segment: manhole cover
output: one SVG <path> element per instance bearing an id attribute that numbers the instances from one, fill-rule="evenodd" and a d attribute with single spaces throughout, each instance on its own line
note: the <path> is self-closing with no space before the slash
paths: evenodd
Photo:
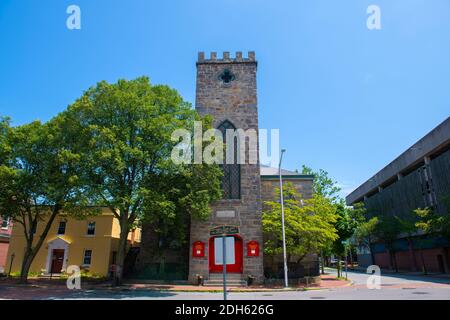
<path id="1" fill-rule="evenodd" d="M 271 294 L 264 294 L 261 296 L 274 296 Z"/>
<path id="2" fill-rule="evenodd" d="M 414 290 L 417 288 L 413 288 L 406 287 L 401 289 L 405 290 Z"/>
<path id="3" fill-rule="evenodd" d="M 413 292 L 413 294 L 423 295 L 428 294 L 427 292 Z"/>
<path id="4" fill-rule="evenodd" d="M 317 300 L 321 299 L 325 299 L 325 297 L 310 297 L 310 299 L 317 299 Z"/>

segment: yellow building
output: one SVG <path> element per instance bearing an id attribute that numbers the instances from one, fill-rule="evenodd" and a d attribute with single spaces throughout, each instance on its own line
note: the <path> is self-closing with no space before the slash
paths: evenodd
<path id="1" fill-rule="evenodd" d="M 103 209 L 101 214 L 89 217 L 84 220 L 80 220 L 66 216 L 63 214 L 55 218 L 50 230 L 43 244 L 34 260 L 29 273 L 50 274 L 64 273 L 68 266 L 76 265 L 93 275 L 100 276 L 107 276 L 115 262 L 119 242 L 120 228 L 119 222 L 109 210 Z M 8 258 L 6 266 L 10 266 L 12 254 L 14 256 L 11 271 L 13 273 L 19 273 L 23 259 L 26 243 L 22 225 L 16 223 L 13 228 L 8 253 Z M 139 246 L 141 234 L 140 229 L 134 229 L 128 236 L 128 246 Z M 38 226 L 34 240 L 37 241 L 46 224 L 41 222 Z"/>

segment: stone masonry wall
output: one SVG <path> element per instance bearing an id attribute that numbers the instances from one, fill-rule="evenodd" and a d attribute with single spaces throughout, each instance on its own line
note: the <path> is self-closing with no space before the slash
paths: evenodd
<path id="1" fill-rule="evenodd" d="M 208 221 L 200 221 L 193 219 L 191 223 L 189 280 L 195 284 L 196 275 L 202 275 L 205 279 L 209 279 L 209 248 L 210 230 L 214 227 L 224 225 L 233 225 L 238 226 L 243 242 L 243 277 L 250 274 L 256 277 L 256 282 L 263 282 L 263 240 L 261 222 L 261 214 L 262 210 L 260 189 L 261 185 L 260 178 L 259 158 L 257 164 L 249 164 L 246 156 L 246 164 L 241 165 L 241 199 L 235 200 L 222 200 L 212 205 L 212 215 Z M 197 76 L 196 109 L 202 115 L 210 114 L 214 119 L 214 125 L 216 129 L 223 121 L 228 120 L 238 129 L 258 129 L 257 91 L 256 78 L 257 64 L 254 53 L 250 52 L 247 58 L 243 58 L 241 53 L 237 53 L 235 58 L 230 58 L 229 53 L 225 52 L 222 59 L 217 59 L 216 53 L 212 53 L 210 59 L 205 59 L 204 53 L 200 53 L 197 65 Z M 202 241 L 206 245 L 204 258 L 192 258 L 192 244 L 197 241 Z M 252 240 L 260 243 L 260 257 L 247 257 L 247 243 Z M 236 78 L 228 84 L 224 84 L 218 77 L 227 68 Z M 234 217 L 217 217 L 217 211 L 235 211 Z"/>
<path id="2" fill-rule="evenodd" d="M 263 210 L 265 210 L 264 201 L 279 201 L 279 196 L 276 191 L 280 186 L 278 177 L 267 177 L 263 176 L 261 179 L 261 193 L 263 205 Z M 288 175 L 283 177 L 283 186 L 291 182 L 297 192 L 301 194 L 304 199 L 310 199 L 313 194 L 313 178 L 303 178 L 291 177 Z M 275 256 L 264 256 L 264 265 L 265 273 L 282 275 L 283 261 L 282 255 Z M 304 258 L 300 264 L 304 275 L 315 276 L 314 272 L 317 272 L 318 258 L 317 253 L 311 253 Z M 292 256 L 288 266 L 290 270 L 300 267 L 293 263 L 296 261 L 296 257 Z"/>

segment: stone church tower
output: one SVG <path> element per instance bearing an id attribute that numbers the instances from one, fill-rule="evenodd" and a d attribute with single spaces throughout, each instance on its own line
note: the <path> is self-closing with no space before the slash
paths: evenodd
<path id="1" fill-rule="evenodd" d="M 223 164 L 224 175 L 222 183 L 223 191 L 223 199 L 213 204 L 211 218 L 207 221 L 200 221 L 193 219 L 191 223 L 189 263 L 189 280 L 193 283 L 197 282 L 197 277 L 202 275 L 205 280 L 219 279 L 222 271 L 222 251 L 220 234 L 225 230 L 227 234 L 227 271 L 232 279 L 246 280 L 249 275 L 255 277 L 257 282 L 263 282 L 263 240 L 261 218 L 262 213 L 261 194 L 261 183 L 259 159 L 259 147 L 256 145 L 257 163 L 249 164 L 249 157 L 245 158 L 245 164 Z M 196 110 L 202 115 L 210 114 L 214 120 L 214 127 L 219 129 L 223 132 L 227 129 L 251 129 L 258 130 L 257 87 L 256 82 L 257 63 L 254 52 L 249 52 L 248 57 L 244 58 L 241 52 L 237 52 L 235 57 L 231 58 L 228 52 L 223 52 L 223 58 L 217 58 L 217 54 L 213 52 L 208 60 L 203 53 L 199 53 L 197 64 Z"/>

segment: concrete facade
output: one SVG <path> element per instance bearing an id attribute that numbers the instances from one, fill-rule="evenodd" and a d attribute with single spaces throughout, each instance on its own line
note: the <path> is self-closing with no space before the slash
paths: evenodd
<path id="1" fill-rule="evenodd" d="M 437 154 L 443 149 L 448 147 L 450 143 L 450 117 L 449 117 L 425 136 L 377 173 L 371 178 L 365 182 L 346 197 L 347 204 L 350 205 L 364 200 L 364 198 L 383 189 L 384 186 L 402 178 L 410 169 L 416 167 L 421 164 L 425 164 L 429 158 Z"/>
<path id="2" fill-rule="evenodd" d="M 446 200 L 450 195 L 450 118 L 447 119 L 350 194 L 346 198 L 347 204 L 352 205 L 358 202 L 363 202 L 370 216 L 387 216 L 410 217 L 414 209 L 427 207 L 433 209 L 436 214 L 447 214 L 450 209 L 450 205 Z M 433 272 L 450 272 L 450 240 L 431 235 L 416 234 L 409 243 L 400 234 L 394 245 L 390 256 L 387 248 L 382 242 L 374 243 L 371 248 L 375 261 L 372 261 L 371 256 L 362 249 L 358 255 L 358 260 L 361 266 L 372 264 L 409 271 L 426 270 Z"/>

